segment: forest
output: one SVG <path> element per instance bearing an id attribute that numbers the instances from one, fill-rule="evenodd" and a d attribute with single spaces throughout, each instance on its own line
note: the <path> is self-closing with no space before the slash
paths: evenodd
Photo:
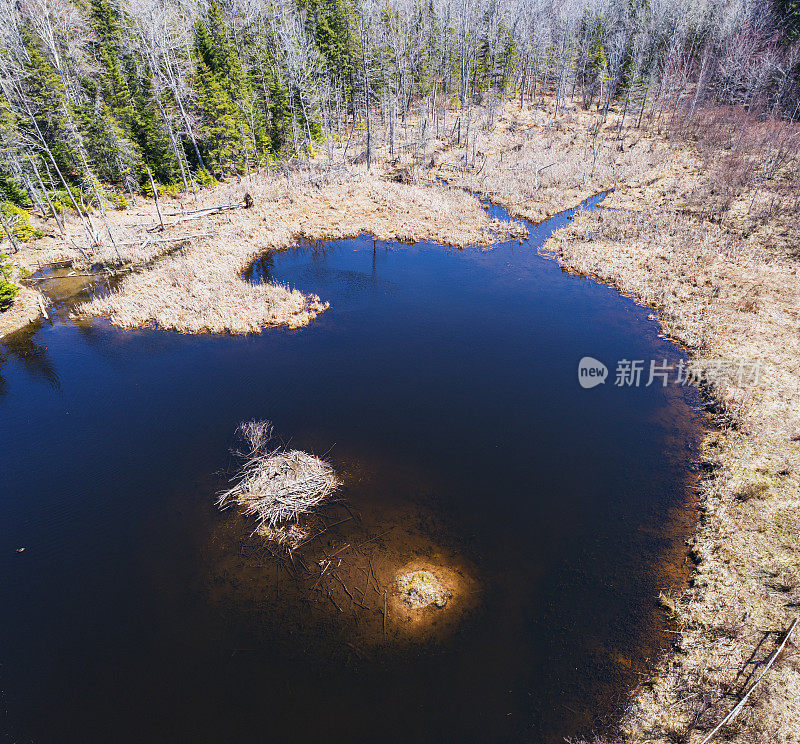
<path id="1" fill-rule="evenodd" d="M 133 193 L 178 193 L 276 162 L 309 157 L 334 137 L 344 142 L 356 132 L 365 144 L 363 156 L 370 166 L 373 132 L 382 131 L 394 151 L 396 131 L 414 105 L 424 104 L 435 120 L 438 112 L 481 105 L 489 109 L 512 97 L 522 105 L 546 94 L 555 98 L 556 110 L 568 96 L 605 114 L 616 100 L 635 124 L 648 104 L 660 122 L 685 125 L 707 102 L 733 104 L 758 115 L 793 120 L 800 105 L 800 53 L 795 39 L 800 28 L 800 10 L 786 0 L 772 7 L 747 0 L 570 0 L 561 4 L 545 0 L 88 0 L 3 0 L 0 48 L 0 187 L 4 191 L 3 225 L 20 240 L 31 236 L 22 210 L 33 208 L 59 222 L 60 211 L 126 204 Z"/>

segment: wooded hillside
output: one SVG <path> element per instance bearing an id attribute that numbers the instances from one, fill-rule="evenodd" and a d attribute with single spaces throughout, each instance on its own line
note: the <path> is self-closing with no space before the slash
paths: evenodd
<path id="1" fill-rule="evenodd" d="M 521 105 L 547 93 L 560 101 L 577 95 L 584 105 L 605 112 L 616 99 L 634 122 L 649 105 L 659 121 L 686 122 L 707 102 L 736 104 L 758 114 L 793 119 L 799 110 L 797 16 L 792 4 L 751 3 L 746 0 L 568 0 L 210 0 L 3 0 L 0 43 L 0 187 L 5 193 L 4 222 L 18 233 L 24 226 L 8 212 L 12 204 L 55 216 L 62 210 L 112 203 L 122 205 L 131 193 L 152 191 L 150 174 L 160 190 L 177 191 L 245 172 L 272 159 L 301 158 L 322 146 L 329 133 L 344 141 L 354 134 L 368 163 L 372 155 L 372 133 L 379 128 L 394 149 L 396 128 L 414 103 L 424 100 L 433 116 L 444 107 L 464 109 L 478 103 L 490 108 L 504 97 L 517 96 Z"/>

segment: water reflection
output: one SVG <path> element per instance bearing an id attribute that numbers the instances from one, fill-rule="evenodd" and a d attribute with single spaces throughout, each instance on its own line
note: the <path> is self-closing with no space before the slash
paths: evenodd
<path id="1" fill-rule="evenodd" d="M 58 372 L 54 363 L 49 354 L 46 346 L 36 335 L 46 321 L 41 320 L 3 338 L 0 344 L 0 395 L 8 391 L 8 383 L 2 380 L 2 366 L 9 358 L 18 362 L 32 378 L 44 381 L 54 390 L 60 390 L 61 384 Z M 7 356 L 2 355 L 4 350 Z"/>
<path id="2" fill-rule="evenodd" d="M 0 396 L 6 395 L 8 387 L 7 383 L 2 373 L 3 367 L 6 361 L 6 358 L 3 352 L 3 347 L 0 343 Z"/>
<path id="3" fill-rule="evenodd" d="M 374 291 L 391 292 L 397 291 L 402 287 L 397 282 L 379 276 L 380 264 L 389 251 L 397 249 L 398 245 L 363 236 L 352 240 L 339 241 L 343 246 L 338 250 L 356 250 L 363 251 L 365 239 L 371 241 L 371 261 L 368 268 L 350 269 L 332 266 L 328 260 L 331 253 L 331 244 L 325 241 L 302 241 L 297 248 L 292 249 L 298 260 L 304 260 L 307 264 L 304 273 L 296 277 L 296 281 L 292 286 L 300 286 L 304 282 L 316 283 L 321 282 L 336 284 L 351 295 L 356 294 L 366 289 Z M 275 253 L 268 252 L 254 261 L 245 273 L 246 280 L 256 284 L 273 281 L 275 265 Z"/>

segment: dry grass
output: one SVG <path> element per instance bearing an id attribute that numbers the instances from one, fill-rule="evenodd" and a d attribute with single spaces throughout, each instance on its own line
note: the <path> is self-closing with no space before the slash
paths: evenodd
<path id="1" fill-rule="evenodd" d="M 619 205 L 640 206 L 644 193 L 651 205 L 662 204 L 684 208 L 687 187 L 699 182 L 704 159 L 691 147 L 653 134 L 647 127 L 637 128 L 638 116 L 630 111 L 622 123 L 620 112 L 612 110 L 604 121 L 601 112 L 584 110 L 573 103 L 561 106 L 556 117 L 554 100 L 547 98 L 520 110 L 518 103 L 510 101 L 492 111 L 486 107 L 474 107 L 468 111 L 451 112 L 434 127 L 422 104 L 407 118 L 398 142 L 412 143 L 391 153 L 386 132 L 373 131 L 374 150 L 373 155 L 374 169 L 386 177 L 414 183 L 431 182 L 437 177 L 469 191 L 484 194 L 507 207 L 513 215 L 537 222 L 575 205 L 598 192 L 616 187 L 613 198 Z M 330 163 L 340 162 L 343 148 L 338 147 L 329 154 Z M 350 143 L 350 152 L 363 150 L 363 143 Z"/>
<path id="2" fill-rule="evenodd" d="M 800 213 L 800 162 L 797 155 L 800 143 L 800 125 L 794 122 L 766 119 L 741 107 L 719 106 L 701 110 L 688 127 L 688 133 L 697 144 L 697 150 L 703 162 L 703 175 L 687 195 L 688 206 L 695 213 L 708 217 L 733 232 L 770 249 L 787 251 L 796 254 L 800 231 L 798 220 Z"/>
<path id="3" fill-rule="evenodd" d="M 514 216 L 539 221 L 572 206 L 601 191 L 617 187 L 616 199 L 636 203 L 645 188 L 650 202 L 676 201 L 689 175 L 697 172 L 700 161 L 689 149 L 672 144 L 639 130 L 624 128 L 620 138 L 617 115 L 613 113 L 604 124 L 596 112 L 585 112 L 574 106 L 568 107 L 554 120 L 551 101 L 546 104 L 521 111 L 513 104 L 508 104 L 497 119 L 493 129 L 478 128 L 476 142 L 468 154 L 465 148 L 452 147 L 442 157 L 437 172 L 451 183 L 488 195 L 510 209 Z M 465 157 L 472 167 L 462 171 Z"/>
<path id="4" fill-rule="evenodd" d="M 730 707 L 753 664 L 746 664 L 765 631 L 786 628 L 800 606 L 800 444 L 793 438 L 800 427 L 800 285 L 797 260 L 778 252 L 771 252 L 705 221 L 660 210 L 647 215 L 604 210 L 580 215 L 570 226 L 553 236 L 547 247 L 556 252 L 567 267 L 614 284 L 622 291 L 660 309 L 664 333 L 686 345 L 700 364 L 717 360 L 761 359 L 760 380 L 739 380 L 737 375 L 720 376 L 709 393 L 719 405 L 720 431 L 708 436 L 703 448 L 708 470 L 701 496 L 703 518 L 691 546 L 698 567 L 691 588 L 676 601 L 675 613 L 681 632 L 676 653 L 665 660 L 652 681 L 638 692 L 625 724 L 625 738 L 632 741 L 698 741 Z M 797 742 L 800 737 L 800 662 L 790 652 L 771 671 L 729 733 L 742 742 Z M 773 634 L 755 655 L 761 662 L 773 647 Z"/>
<path id="5" fill-rule="evenodd" d="M 128 328 L 149 325 L 186 332 L 256 332 L 268 325 L 304 326 L 329 305 L 317 297 L 272 284 L 253 285 L 243 280 L 241 275 L 254 259 L 266 251 L 290 248 L 301 239 L 338 239 L 368 232 L 383 240 L 415 241 L 422 239 L 457 245 L 491 242 L 509 234 L 515 228 L 489 219 L 475 198 L 457 190 L 390 183 L 357 169 L 343 182 L 320 185 L 288 183 L 286 179 L 262 174 L 243 183 L 225 184 L 203 195 L 204 201 L 222 204 L 241 201 L 246 190 L 255 199 L 255 207 L 206 217 L 196 222 L 197 229 L 214 236 L 191 239 L 179 253 L 163 258 L 145 270 L 126 277 L 110 296 L 95 300 L 77 309 L 78 316 L 109 316 L 114 324 Z M 185 222 L 172 229 L 187 233 Z"/>

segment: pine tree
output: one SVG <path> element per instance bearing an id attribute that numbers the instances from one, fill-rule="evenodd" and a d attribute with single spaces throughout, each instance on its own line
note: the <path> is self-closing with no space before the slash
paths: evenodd
<path id="1" fill-rule="evenodd" d="M 206 64 L 228 94 L 232 101 L 239 102 L 252 98 L 252 93 L 241 60 L 230 39 L 220 5 L 216 0 L 211 1 L 207 16 L 207 26 L 201 24 L 200 31 L 203 39 L 198 38 L 198 51 Z"/>
<path id="2" fill-rule="evenodd" d="M 129 138 L 125 130 L 115 117 L 107 103 L 98 96 L 93 105 L 84 109 L 81 123 L 84 142 L 90 157 L 94 172 L 100 181 L 121 185 L 127 189 L 132 189 L 137 183 L 136 176 L 142 168 L 142 158 L 138 145 Z"/>
<path id="3" fill-rule="evenodd" d="M 134 100 L 136 114 L 135 135 L 145 163 L 150 167 L 155 178 L 162 183 L 171 183 L 179 178 L 179 168 L 169 135 L 164 131 L 164 124 L 160 115 L 159 104 L 155 101 L 152 86 L 152 80 L 148 74 L 144 74 L 141 79 Z M 139 172 L 140 183 L 146 183 L 145 173 Z"/>
<path id="4" fill-rule="evenodd" d="M 333 80 L 334 85 L 349 94 L 353 93 L 353 78 L 356 66 L 356 56 L 354 50 L 354 41 L 350 23 L 354 10 L 346 5 L 346 0 L 309 0 L 308 7 L 309 16 L 313 19 L 314 38 L 327 63 L 328 71 Z"/>
<path id="5" fill-rule="evenodd" d="M 235 121 L 235 126 L 239 133 L 240 146 L 234 149 L 240 150 L 240 159 L 246 158 L 247 152 L 254 156 L 265 151 L 267 143 L 264 118 L 251 85 L 251 79 L 230 37 L 221 8 L 217 0 L 211 0 L 205 21 L 197 23 L 195 33 L 195 49 L 198 56 L 229 100 L 232 106 L 226 108 Z"/>
<path id="6" fill-rule="evenodd" d="M 0 201 L 7 201 L 21 207 L 28 207 L 32 204 L 28 194 L 15 177 L 15 174 L 7 167 L 17 156 L 18 144 L 20 140 L 19 129 L 21 118 L 13 109 L 4 94 L 0 91 Z"/>
<path id="7" fill-rule="evenodd" d="M 132 91 L 121 62 L 121 55 L 123 47 L 122 32 L 119 26 L 115 10 L 107 0 L 90 0 L 90 16 L 98 41 L 97 54 L 104 70 L 99 80 L 104 100 L 114 116 L 127 131 L 128 136 L 132 136 L 136 122 Z"/>
<path id="8" fill-rule="evenodd" d="M 107 72 L 102 81 L 102 90 L 104 99 L 116 118 L 127 128 L 129 132 L 133 132 L 136 124 L 136 113 L 132 101 L 133 97 L 118 58 L 112 51 L 106 48 L 100 48 L 100 58 Z"/>
<path id="9" fill-rule="evenodd" d="M 60 171 L 65 175 L 78 172 L 79 157 L 76 150 L 79 146 L 69 125 L 74 113 L 66 94 L 66 88 L 61 78 L 30 37 L 25 40 L 27 55 L 24 82 L 38 127 L 45 139 Z"/>
<path id="10" fill-rule="evenodd" d="M 195 84 L 198 94 L 198 106 L 203 118 L 202 132 L 204 136 L 205 151 L 204 157 L 215 175 L 223 175 L 231 165 L 240 167 L 244 162 L 245 154 L 242 142 L 239 113 L 228 95 L 204 61 L 200 57 L 196 65 Z"/>
<path id="11" fill-rule="evenodd" d="M 281 153 L 292 138 L 292 129 L 291 110 L 289 92 L 277 76 L 271 75 L 269 91 L 270 99 L 270 135 L 272 150 L 275 154 Z"/>

